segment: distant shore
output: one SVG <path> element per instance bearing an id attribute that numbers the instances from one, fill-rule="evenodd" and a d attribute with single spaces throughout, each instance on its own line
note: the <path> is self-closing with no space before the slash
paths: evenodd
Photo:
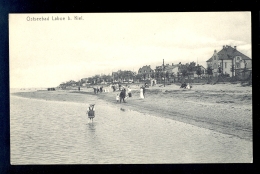
<path id="1" fill-rule="evenodd" d="M 194 83 L 192 90 L 185 90 L 181 89 L 176 85 L 167 85 L 164 87 L 161 85 L 157 85 L 146 89 L 145 99 L 139 99 L 139 92 L 140 86 L 129 84 L 132 90 L 133 97 L 125 99 L 127 103 L 117 103 L 115 97 L 120 91 L 112 92 L 112 89 L 107 88 L 109 92 L 94 94 L 93 89 L 83 87 L 80 91 L 76 90 L 39 91 L 25 92 L 18 92 L 11 94 L 22 97 L 58 101 L 67 101 L 84 103 L 88 103 L 86 95 L 95 97 L 106 101 L 112 104 L 114 107 L 134 110 L 146 114 L 150 114 L 183 122 L 197 126 L 236 136 L 247 140 L 252 141 L 252 87 L 249 86 L 243 87 L 239 84 L 218 84 L 212 85 L 208 84 L 202 85 L 195 85 Z"/>

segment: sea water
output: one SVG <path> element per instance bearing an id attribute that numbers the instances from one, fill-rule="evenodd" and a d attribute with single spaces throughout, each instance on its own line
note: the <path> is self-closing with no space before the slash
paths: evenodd
<path id="1" fill-rule="evenodd" d="M 10 95 L 10 130 L 11 164 L 147 164 L 151 163 L 155 164 L 168 163 L 245 163 L 252 162 L 252 142 L 228 135 L 169 119 L 141 113 L 135 111 L 124 109 L 124 102 L 120 107 L 116 107 L 106 102 L 93 97 L 89 97 L 89 103 L 96 103 L 96 116 L 93 122 L 89 122 L 86 112 L 87 108 L 86 103 L 76 103 L 64 101 L 50 101 L 24 98 Z"/>

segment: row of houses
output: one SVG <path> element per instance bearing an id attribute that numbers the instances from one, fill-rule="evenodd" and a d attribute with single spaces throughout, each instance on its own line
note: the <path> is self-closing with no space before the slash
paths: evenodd
<path id="1" fill-rule="evenodd" d="M 196 65 L 196 63 L 192 62 L 189 64 L 181 64 L 181 62 L 177 64 L 171 63 L 173 64 L 168 64 L 156 66 L 154 70 L 150 65 L 146 65 L 142 67 L 136 72 L 130 71 L 131 70 L 124 71 L 120 70 L 113 72 L 111 76 L 109 74 L 108 76 L 104 75 L 104 78 L 102 75 L 95 77 L 88 78 L 84 78 L 79 82 L 71 81 L 66 83 L 66 85 L 69 84 L 72 86 L 85 86 L 89 84 L 101 83 L 105 84 L 108 82 L 130 82 L 155 79 L 159 81 L 167 76 L 169 81 L 169 77 L 175 81 L 175 78 L 179 79 L 179 76 L 182 76 L 182 69 L 189 66 L 191 68 L 189 74 L 190 76 L 194 78 L 198 77 L 197 73 L 198 67 L 202 75 L 207 75 L 207 69 L 210 67 L 212 70 L 213 76 L 217 76 L 220 72 L 231 77 L 236 76 L 246 69 L 248 72 L 252 72 L 252 59 L 242 53 L 238 51 L 236 46 L 232 47 L 229 45 L 224 45 L 220 51 L 214 50 L 213 54 L 210 57 L 206 62 L 207 67 L 206 68 L 201 65 Z"/>
<path id="2" fill-rule="evenodd" d="M 201 73 L 202 75 L 206 73 L 206 69 L 201 65 L 199 65 L 195 66 L 195 63 L 196 62 L 191 62 L 190 64 L 186 64 L 184 65 L 180 63 L 178 64 L 169 64 L 158 66 L 157 65 L 155 69 L 152 69 L 150 65 L 148 65 L 141 67 L 138 71 L 138 76 L 139 74 L 142 78 L 142 80 L 155 79 L 158 81 L 159 78 L 163 78 L 168 77 L 168 79 L 171 79 L 175 81 L 175 79 L 180 77 L 181 75 L 182 77 L 181 69 L 183 66 L 187 66 L 191 64 L 194 64 L 194 66 L 190 66 L 192 67 L 191 71 L 190 76 L 194 77 L 198 77 L 197 72 L 198 67 L 201 71 Z"/>
<path id="3" fill-rule="evenodd" d="M 209 66 L 212 70 L 213 74 L 213 76 L 215 76 L 219 75 L 220 71 L 219 70 L 220 68 L 222 73 L 231 77 L 241 74 L 241 71 L 245 70 L 250 71 L 252 70 L 252 59 L 245 55 L 239 51 L 238 51 L 236 46 L 232 47 L 229 45 L 225 45 L 220 51 L 214 50 L 214 51 L 213 55 L 206 61 L 207 65 L 207 67 L 206 68 L 201 65 L 197 65 L 196 67 L 194 62 L 189 63 L 194 65 L 190 66 L 192 67 L 192 72 L 191 76 L 194 77 L 198 77 L 197 73 L 196 72 L 199 67 L 200 69 L 202 74 L 206 75 L 207 73 L 207 69 Z M 179 73 L 181 76 L 181 67 L 183 66 L 181 63 L 177 64 L 171 64 L 161 65 L 156 67 L 155 69 L 152 69 L 150 65 L 146 65 L 140 68 L 139 67 L 138 74 L 142 76 L 143 76 L 143 80 L 148 79 L 154 78 L 152 74 L 164 72 L 165 73 L 172 74 L 176 77 Z"/>

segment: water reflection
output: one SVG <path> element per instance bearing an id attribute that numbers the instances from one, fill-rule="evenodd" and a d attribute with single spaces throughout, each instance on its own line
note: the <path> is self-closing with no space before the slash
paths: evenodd
<path id="1" fill-rule="evenodd" d="M 97 123 L 93 121 L 94 122 L 89 122 L 87 123 L 88 127 L 91 132 L 95 132 L 95 126 Z"/>
<path id="2" fill-rule="evenodd" d="M 87 122 L 86 129 L 86 133 L 88 133 L 88 135 L 92 136 L 96 134 L 95 130 L 96 132 L 96 124 L 98 123 L 94 122 L 89 122 L 88 124 Z"/>

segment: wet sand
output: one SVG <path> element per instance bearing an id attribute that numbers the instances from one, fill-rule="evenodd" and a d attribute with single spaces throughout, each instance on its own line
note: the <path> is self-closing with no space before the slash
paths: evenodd
<path id="1" fill-rule="evenodd" d="M 81 91 L 73 90 L 42 91 L 28 92 L 21 92 L 13 94 L 17 96 L 47 100 L 62 101 L 83 102 L 87 104 L 89 96 L 107 101 L 117 108 L 126 110 L 128 109 L 165 118 L 168 118 L 194 125 L 200 127 L 235 136 L 252 142 L 252 87 L 247 86 L 243 87 L 239 84 L 217 84 L 213 85 L 207 84 L 203 85 L 197 84 L 193 84 L 192 90 L 180 89 L 179 86 L 173 84 L 164 86 L 160 85 L 152 87 L 146 89 L 145 95 L 145 99 L 140 99 L 139 85 L 131 85 L 132 93 L 133 97 L 125 99 L 127 103 L 117 103 L 115 98 L 119 91 L 113 92 L 111 88 L 109 92 L 94 94 L 94 93 L 92 88 L 81 88 Z"/>

